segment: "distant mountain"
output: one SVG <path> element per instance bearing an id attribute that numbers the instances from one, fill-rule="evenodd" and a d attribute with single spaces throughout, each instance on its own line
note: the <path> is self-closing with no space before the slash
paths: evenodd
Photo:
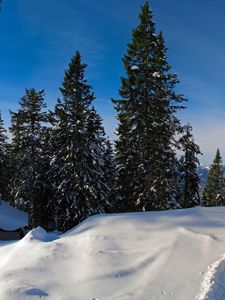
<path id="1" fill-rule="evenodd" d="M 200 165 L 197 170 L 200 178 L 200 190 L 203 190 L 207 182 L 208 174 L 208 173 L 210 166 L 205 165 L 207 166 Z"/>
<path id="2" fill-rule="evenodd" d="M 207 182 L 208 174 L 210 167 L 209 165 L 200 165 L 197 170 L 200 178 L 200 190 L 203 190 Z M 223 169 L 225 175 L 225 166 L 223 166 Z"/>

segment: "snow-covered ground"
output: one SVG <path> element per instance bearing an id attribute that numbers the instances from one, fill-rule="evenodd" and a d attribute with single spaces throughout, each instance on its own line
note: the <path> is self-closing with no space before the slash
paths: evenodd
<path id="1" fill-rule="evenodd" d="M 0 204 L 0 228 L 4 229 L 5 230 L 13 230 L 23 226 L 27 225 L 27 218 L 28 220 L 27 214 L 11 206 L 6 202 L 5 201 L 1 201 Z"/>
<path id="2" fill-rule="evenodd" d="M 159 300 L 207 300 L 225 300 L 225 263 L 224 259 L 225 249 L 225 208 L 219 208 L 197 208 L 173 211 L 96 216 L 90 218 L 77 227 L 63 235 L 48 234 L 41 228 L 35 229 L 18 242 L 2 243 L 0 247 L 0 300 L 40 299 L 63 300 Z"/>

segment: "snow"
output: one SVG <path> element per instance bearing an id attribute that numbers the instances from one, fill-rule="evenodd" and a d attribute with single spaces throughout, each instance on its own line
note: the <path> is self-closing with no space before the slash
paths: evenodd
<path id="1" fill-rule="evenodd" d="M 160 78 L 161 76 L 159 72 L 155 72 L 151 75 L 156 78 Z"/>
<path id="2" fill-rule="evenodd" d="M 224 280 L 225 276 L 225 206 L 216 208 L 195 208 L 182 210 L 104 215 L 91 217 L 75 228 L 62 235 L 54 233 L 48 234 L 40 227 L 31 231 L 20 241 L 0 244 L 0 300 L 7 300 L 13 299 L 18 300 L 26 299 L 75 300 L 158 300 L 222 300 L 225 294 Z"/>
<path id="3" fill-rule="evenodd" d="M 28 219 L 28 217 L 26 213 L 19 210 L 10 206 L 7 202 L 3 201 L 1 201 L 0 208 L 0 228 L 4 229 L 5 230 L 13 230 L 23 226 L 27 225 Z"/>
<path id="4" fill-rule="evenodd" d="M 52 130 L 57 130 L 61 127 L 60 126 L 58 123 L 52 127 Z"/>
<path id="5" fill-rule="evenodd" d="M 217 261 L 211 266 L 209 266 L 208 271 L 205 276 L 204 280 L 201 285 L 201 292 L 198 299 L 201 300 L 206 300 L 223 299 L 223 298 L 225 294 L 225 287 L 224 283 L 225 279 L 225 255 L 223 255 L 222 259 L 221 259 Z"/>
<path id="6" fill-rule="evenodd" d="M 135 65 L 134 64 L 131 68 L 131 70 L 139 70 L 139 67 Z"/>

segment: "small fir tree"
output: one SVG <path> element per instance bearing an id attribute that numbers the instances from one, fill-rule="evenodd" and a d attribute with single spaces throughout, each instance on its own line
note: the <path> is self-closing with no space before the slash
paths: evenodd
<path id="1" fill-rule="evenodd" d="M 182 153 L 180 160 L 180 168 L 179 168 L 181 175 L 181 206 L 184 208 L 188 208 L 200 205 L 199 183 L 200 181 L 197 169 L 199 165 L 199 161 L 197 156 L 201 154 L 200 148 L 194 141 L 192 133 L 192 128 L 189 124 L 183 127 L 184 132 L 182 136 L 179 141 Z"/>
<path id="2" fill-rule="evenodd" d="M 206 186 L 203 191 L 202 200 L 202 205 L 205 206 L 217 206 L 224 205 L 225 203 L 225 183 L 223 169 L 222 160 L 219 149 L 217 149 L 216 155 L 212 164 L 209 171 L 208 178 Z"/>

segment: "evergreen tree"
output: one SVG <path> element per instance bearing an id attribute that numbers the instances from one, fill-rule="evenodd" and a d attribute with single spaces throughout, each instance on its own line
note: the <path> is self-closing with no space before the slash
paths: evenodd
<path id="1" fill-rule="evenodd" d="M 38 192 L 37 196 L 38 196 L 37 202 L 39 202 L 42 207 L 40 207 L 41 217 L 39 220 L 39 224 L 47 230 L 51 231 L 56 229 L 55 225 L 56 205 L 52 200 L 54 197 L 54 191 L 53 186 L 51 180 L 51 168 L 50 163 L 52 156 L 53 150 L 51 147 L 51 139 L 52 129 L 49 127 L 42 127 L 42 133 L 40 136 L 40 153 L 38 171 L 38 175 L 35 182 L 35 188 Z"/>
<path id="2" fill-rule="evenodd" d="M 197 156 L 201 154 L 199 146 L 195 144 L 192 133 L 192 128 L 189 124 L 183 127 L 184 133 L 179 142 L 180 142 L 181 151 L 183 152 L 180 159 L 181 184 L 182 185 L 181 190 L 182 188 L 181 195 L 181 206 L 184 208 L 188 208 L 200 205 L 199 185 L 200 179 L 197 170 L 199 163 Z"/>
<path id="3" fill-rule="evenodd" d="M 108 188 L 108 199 L 110 199 L 109 204 L 106 210 L 107 213 L 114 213 L 118 211 L 117 203 L 118 199 L 118 196 L 116 190 L 116 179 L 117 173 L 115 160 L 112 145 L 109 139 L 105 139 L 105 145 L 103 153 L 103 158 L 104 163 L 103 167 L 104 177 L 103 179 L 105 184 Z"/>
<path id="4" fill-rule="evenodd" d="M 1 198 L 8 201 L 9 199 L 9 181 L 10 175 L 9 156 L 9 146 L 8 141 L 7 143 L 8 138 L 6 134 L 6 129 L 4 128 L 4 124 L 3 122 L 1 112 L 0 114 L 0 190 Z"/>
<path id="5" fill-rule="evenodd" d="M 140 17 L 140 25 L 133 30 L 132 43 L 128 45 L 127 53 L 124 57 L 123 61 L 126 73 L 126 77 L 122 79 L 122 86 L 119 92 L 122 99 L 113 101 L 118 114 L 119 126 L 117 131 L 118 137 L 116 144 L 116 157 L 118 168 L 118 189 L 121 200 L 120 209 L 124 211 L 142 210 L 165 209 L 179 207 L 178 201 L 179 191 L 177 164 L 178 164 L 175 151 L 179 147 L 175 138 L 177 133 L 181 131 L 181 125 L 175 114 L 177 110 L 183 108 L 180 103 L 184 101 L 183 97 L 175 93 L 174 89 L 178 81 L 176 74 L 170 73 L 170 67 L 167 62 L 166 51 L 162 34 L 157 35 L 155 31 L 155 25 L 153 21 L 153 16 L 148 4 L 146 2 L 141 9 Z"/>
<path id="6" fill-rule="evenodd" d="M 51 143 L 55 151 L 52 156 L 51 165 L 52 182 L 54 183 L 55 191 L 55 196 L 54 200 L 57 204 L 57 226 L 59 230 L 65 231 L 74 226 L 89 216 L 94 214 L 101 213 L 110 210 L 112 187 L 111 183 L 105 181 L 106 169 L 112 167 L 106 164 L 105 155 L 105 133 L 102 125 L 102 121 L 91 104 L 95 98 L 90 86 L 84 78 L 84 73 L 86 65 L 81 63 L 81 56 L 78 51 L 72 59 L 68 69 L 65 73 L 64 81 L 60 90 L 64 99 L 57 101 L 54 113 L 51 116 L 53 126 Z"/>
<path id="7" fill-rule="evenodd" d="M 10 185 L 11 186 L 10 193 L 10 200 L 11 204 L 19 208 L 20 209 L 27 211 L 28 207 L 27 203 L 22 199 L 21 198 L 16 196 L 17 194 L 17 189 L 19 185 L 20 187 L 19 181 L 20 183 L 20 167 L 23 154 L 22 147 L 22 118 L 20 117 L 21 113 L 22 112 L 17 112 L 17 113 L 10 111 L 11 119 L 11 126 L 9 129 L 10 133 L 12 133 L 12 141 L 10 151 L 10 164 L 11 168 Z"/>
<path id="8" fill-rule="evenodd" d="M 42 148 L 43 122 L 46 122 L 46 113 L 42 111 L 45 107 L 44 100 L 44 90 L 38 91 L 34 89 L 27 89 L 24 96 L 20 100 L 19 104 L 20 106 L 18 112 L 11 112 L 11 117 L 12 123 L 9 131 L 12 133 L 12 156 L 15 166 L 11 192 L 12 202 L 17 206 L 24 210 L 29 212 L 29 225 L 31 229 L 39 225 L 46 227 L 43 221 L 43 214 L 46 209 L 46 193 L 45 170 L 43 167 L 43 163 L 45 155 Z"/>
<path id="9" fill-rule="evenodd" d="M 209 171 L 207 183 L 205 189 L 203 190 L 202 201 L 202 205 L 205 206 L 216 206 L 225 205 L 225 182 L 223 170 L 222 160 L 219 149 L 217 149 L 216 155 L 212 164 Z"/>

